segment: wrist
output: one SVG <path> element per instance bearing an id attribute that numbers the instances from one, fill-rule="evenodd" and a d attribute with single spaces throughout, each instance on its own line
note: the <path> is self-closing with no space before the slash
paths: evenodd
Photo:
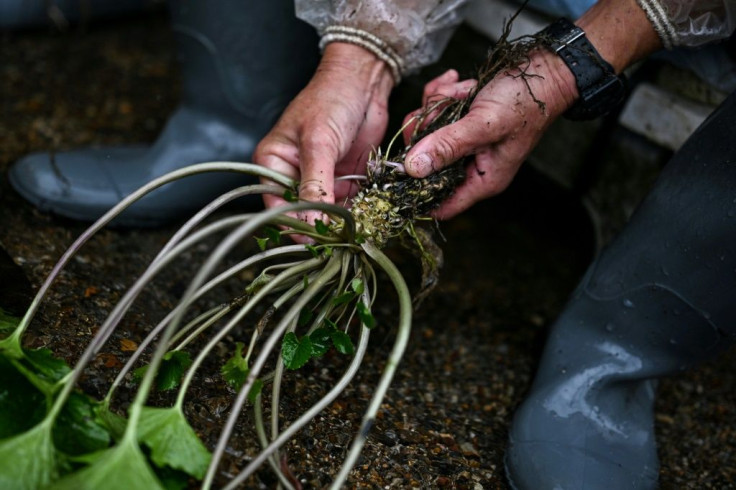
<path id="1" fill-rule="evenodd" d="M 395 83 L 391 68 L 386 62 L 380 59 L 372 52 L 359 46 L 349 43 L 333 42 L 326 45 L 323 54 L 318 71 L 337 72 L 343 77 L 348 77 L 367 87 L 371 87 L 388 97 Z"/>
<path id="2" fill-rule="evenodd" d="M 381 38 L 368 31 L 350 26 L 338 25 L 332 25 L 325 28 L 319 44 L 320 49 L 324 51 L 325 47 L 330 44 L 335 42 L 351 44 L 360 47 L 369 52 L 387 65 L 393 77 L 395 86 L 399 84 L 404 70 L 404 65 L 403 60 L 393 48 Z"/>
<path id="3" fill-rule="evenodd" d="M 646 14 L 635 0 L 602 0 L 593 5 L 583 16 L 574 23 L 585 31 L 588 39 L 593 45 L 604 60 L 614 67 L 615 73 L 620 73 L 625 69 L 650 54 L 662 48 L 662 43 Z"/>
<path id="4" fill-rule="evenodd" d="M 560 57 L 546 49 L 536 49 L 530 53 L 529 73 L 539 78 L 533 78 L 529 79 L 533 91 L 538 84 L 545 91 L 537 99 L 544 101 L 547 114 L 554 116 L 560 115 L 573 105 L 579 96 L 576 80 L 573 74 Z M 534 83 L 540 79 L 540 84 Z"/>
<path id="5" fill-rule="evenodd" d="M 578 98 L 574 105 L 565 113 L 566 117 L 573 120 L 585 120 L 597 118 L 610 112 L 619 106 L 626 96 L 626 78 L 617 74 L 615 70 L 600 54 L 588 38 L 584 30 L 562 17 L 548 26 L 538 34 L 539 38 L 544 46 L 550 51 L 556 54 L 565 64 L 574 77 L 577 86 Z"/>

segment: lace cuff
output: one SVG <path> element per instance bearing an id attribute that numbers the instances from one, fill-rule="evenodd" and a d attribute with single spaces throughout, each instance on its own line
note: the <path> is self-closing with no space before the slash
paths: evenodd
<path id="1" fill-rule="evenodd" d="M 679 46 L 693 47 L 728 38 L 734 31 L 736 27 L 736 3 L 732 0 L 637 0 L 638 4 L 644 10 L 659 36 L 665 48 L 670 49 Z"/>
<path id="2" fill-rule="evenodd" d="M 462 20 L 461 8 L 468 0 L 295 0 L 296 13 L 299 18 L 314 26 L 323 37 L 323 44 L 336 41 L 349 42 L 363 46 L 388 63 L 392 70 L 397 69 L 400 75 L 411 73 L 437 60 L 444 49 L 455 28 Z"/>

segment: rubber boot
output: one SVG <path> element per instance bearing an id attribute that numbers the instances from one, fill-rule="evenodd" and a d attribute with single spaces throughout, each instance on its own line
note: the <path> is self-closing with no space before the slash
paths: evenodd
<path id="1" fill-rule="evenodd" d="M 113 18 L 119 16 L 143 11 L 154 6 L 152 0 L 4 0 L 0 0 L 0 30 L 10 30 L 55 25 L 63 27 L 70 23 L 95 19 Z"/>
<path id="2" fill-rule="evenodd" d="M 552 328 L 531 391 L 514 416 L 506 460 L 507 477 L 515 490 L 541 490 L 656 489 L 659 469 L 654 433 L 655 378 L 675 374 L 712 357 L 727 348 L 736 337 L 736 142 L 732 133 L 736 123 L 736 94 L 731 96 L 699 129 L 665 167 L 653 189 L 620 236 L 595 261 Z"/>
<path id="3" fill-rule="evenodd" d="M 246 1 L 240 0 L 223 0 L 215 4 L 201 0 L 174 0 L 170 4 L 174 30 L 177 34 L 183 70 L 182 102 L 152 147 L 97 148 L 56 154 L 33 154 L 16 163 L 10 171 L 10 182 L 17 191 L 40 209 L 78 220 L 94 220 L 130 193 L 156 177 L 190 164 L 212 161 L 249 161 L 256 144 L 272 126 L 286 105 L 308 81 L 318 61 L 317 37 L 314 29 L 295 18 L 293 0 Z M 157 226 L 191 212 L 223 192 L 254 179 L 231 173 L 215 173 L 190 177 L 164 186 L 137 203 L 114 222 L 119 226 Z M 253 198 L 253 206 L 260 206 L 260 199 Z"/>

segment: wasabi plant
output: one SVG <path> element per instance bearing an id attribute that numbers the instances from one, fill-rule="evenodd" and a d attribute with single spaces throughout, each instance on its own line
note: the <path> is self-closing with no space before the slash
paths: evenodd
<path id="1" fill-rule="evenodd" d="M 270 466 L 285 489 L 298 486 L 282 463 L 279 449 L 342 393 L 360 369 L 376 319 L 372 313 L 377 298 L 379 274 L 385 276 L 396 290 L 399 306 L 396 337 L 361 423 L 332 486 L 340 489 L 356 461 L 409 341 L 412 315 L 412 296 L 399 270 L 381 250 L 396 238 L 417 252 L 423 263 L 423 289 L 414 295 L 418 300 L 435 284 L 441 257 L 428 234 L 414 225 L 442 202 L 465 177 L 462 161 L 424 179 L 410 179 L 403 170 L 403 160 L 412 144 L 433 130 L 462 118 L 475 94 L 464 100 L 446 99 L 432 101 L 416 118 L 409 144 L 394 154 L 392 140 L 385 152 L 374 151 L 360 189 L 348 208 L 320 203 L 297 202 L 298 182 L 263 167 L 245 163 L 222 162 L 198 164 L 172 172 L 147 184 L 110 210 L 75 241 L 56 264 L 22 319 L 0 314 L 0 331 L 10 332 L 0 343 L 0 488 L 19 489 L 149 489 L 182 487 L 196 480 L 206 489 L 212 488 L 230 438 L 243 409 L 250 406 L 261 450 L 223 488 L 237 488 L 264 464 Z M 22 339 L 54 280 L 77 252 L 95 234 L 133 203 L 167 182 L 213 170 L 243 173 L 272 182 L 241 187 L 222 195 L 191 217 L 170 239 L 114 307 L 72 368 L 45 349 L 25 349 Z M 207 243 L 217 239 L 176 305 L 153 327 L 118 372 L 101 401 L 90 397 L 76 387 L 86 368 L 104 346 L 148 283 L 186 252 Z M 220 365 L 221 380 L 236 392 L 215 448 L 205 448 L 184 415 L 184 401 L 205 360 L 229 337 L 239 339 L 227 347 L 232 355 Z M 284 428 L 279 425 L 279 409 L 284 375 L 331 350 L 350 358 L 344 373 L 319 401 Z M 531 38 L 507 43 L 507 31 L 491 53 L 479 79 L 478 87 L 505 70 L 518 66 L 538 40 Z M 212 214 L 230 201 L 252 194 L 281 195 L 290 203 L 280 208 L 216 218 Z M 135 385 L 135 394 L 124 415 L 115 404 L 115 395 L 122 386 Z M 170 406 L 148 406 L 149 397 L 155 391 L 170 390 L 174 395 Z M 310 225 L 289 216 L 303 210 L 320 211 L 325 218 Z M 230 266 L 225 258 L 255 242 L 258 251 Z M 225 284 L 237 284 L 239 295 L 224 300 L 217 294 Z M 311 245 L 288 243 L 285 238 L 296 234 L 311 237 Z M 204 307 L 203 298 L 218 297 L 219 307 Z M 270 405 L 270 420 L 264 414 L 264 405 Z"/>

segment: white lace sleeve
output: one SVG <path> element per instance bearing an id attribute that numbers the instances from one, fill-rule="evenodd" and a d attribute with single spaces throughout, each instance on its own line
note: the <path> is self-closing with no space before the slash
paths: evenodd
<path id="1" fill-rule="evenodd" d="M 691 47 L 698 46 L 729 37 L 736 28 L 736 0 L 638 0 L 639 4 L 646 13 L 660 37 L 666 49 L 670 49 L 677 46 L 686 46 Z"/>
<path id="2" fill-rule="evenodd" d="M 402 74 L 410 73 L 437 60 L 444 49 L 455 28 L 463 19 L 460 8 L 468 0 L 295 0 L 296 13 L 298 17 L 316 27 L 322 36 L 328 27 L 340 26 L 368 33 L 386 43 L 399 58 Z"/>

